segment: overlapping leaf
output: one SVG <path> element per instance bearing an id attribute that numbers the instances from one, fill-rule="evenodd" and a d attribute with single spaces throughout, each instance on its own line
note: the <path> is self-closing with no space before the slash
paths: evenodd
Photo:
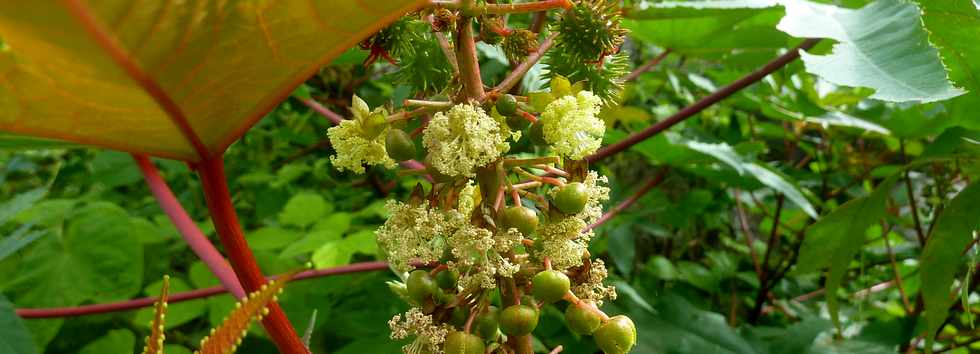
<path id="1" fill-rule="evenodd" d="M 221 152 L 321 66 L 392 20 L 421 4 L 421 0 L 359 1 L 184 1 L 63 1 L 0 2 L 0 33 L 5 45 L 0 51 L 0 131 L 64 140 L 190 161 Z"/>
<path id="2" fill-rule="evenodd" d="M 813 55 L 802 51 L 801 56 L 808 71 L 838 85 L 873 88 L 877 91 L 870 97 L 893 102 L 929 102 L 949 99 L 963 94 L 964 90 L 954 87 L 947 79 L 947 73 L 936 50 L 928 42 L 926 32 L 922 27 L 918 8 L 913 4 L 897 0 L 878 0 L 860 9 L 853 10 L 803 1 L 783 1 L 787 14 L 780 22 L 777 28 L 791 35 L 802 38 L 829 38 L 837 41 L 830 55 Z"/>

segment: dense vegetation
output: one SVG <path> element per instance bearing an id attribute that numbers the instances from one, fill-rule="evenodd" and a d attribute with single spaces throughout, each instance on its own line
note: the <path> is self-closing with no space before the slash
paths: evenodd
<path id="1" fill-rule="evenodd" d="M 234 66 L 203 72 L 200 87 L 156 77 L 176 99 L 144 99 L 118 98 L 150 116 L 183 110 L 204 142 L 184 144 L 178 129 L 157 128 L 152 121 L 124 121 L 93 92 L 31 96 L 32 90 L 61 88 L 27 84 L 48 63 L 76 65 L 32 56 L 82 37 L 59 40 L 19 23 L 32 12 L 0 7 L 0 72 L 12 72 L 8 81 L 0 73 L 0 132 L 0 187 L 0 353 L 125 353 L 137 351 L 151 331 L 152 298 L 130 309 L 101 310 L 78 306 L 157 297 L 169 274 L 165 353 L 190 353 L 235 306 L 235 297 L 219 290 L 179 302 L 174 295 L 220 285 L 239 295 L 254 289 L 229 238 L 228 219 L 216 216 L 215 180 L 226 178 L 231 201 L 257 265 L 266 276 L 314 267 L 287 284 L 277 303 L 313 353 L 398 353 L 403 347 L 442 350 L 442 339 L 430 349 L 410 322 L 389 324 L 424 313 L 454 331 L 473 330 L 491 351 L 549 353 L 613 353 L 604 334 L 588 335 L 567 311 L 584 308 L 578 317 L 627 315 L 636 326 L 635 353 L 815 353 L 972 352 L 980 349 L 980 334 L 973 324 L 978 302 L 980 171 L 980 56 L 974 38 L 980 31 L 980 3 L 968 0 L 722 1 L 659 2 L 651 1 L 531 1 L 428 1 L 423 6 L 406 1 L 348 19 L 373 29 L 352 49 L 331 32 L 323 47 L 347 50 L 322 67 L 303 52 L 301 41 L 262 39 L 278 51 L 296 50 L 299 63 L 318 70 L 239 137 L 195 100 L 227 89 L 221 82 L 236 80 Z M 452 228 L 478 235 L 518 235 L 506 249 L 483 249 L 447 235 L 423 239 L 440 247 L 408 247 L 401 230 L 421 228 L 420 204 L 461 212 Z M 188 244 L 190 225 L 174 227 L 174 205 L 161 204 L 155 173 L 161 174 L 192 221 L 232 262 L 226 273 Z M 528 335 L 501 320 L 507 339 L 483 328 L 491 305 L 503 309 L 543 301 Z M 591 242 L 545 248 L 547 227 L 565 222 L 589 226 Z M 253 325 L 237 352 L 267 353 L 289 347 L 276 331 Z M 250 106 L 277 94 L 263 92 L 224 96 L 230 125 L 249 127 Z M 254 77 L 286 80 L 273 74 L 291 61 L 255 60 Z M 557 194 L 574 182 L 584 182 L 580 208 Z M 97 69 L 115 66 L 100 50 L 82 49 Z M 68 117 L 58 109 L 107 117 L 104 126 Z M 344 3 L 318 13 L 340 22 L 354 5 Z M 172 140 L 153 141 L 145 131 L 113 128 L 117 124 L 137 124 Z M 261 80 L 242 80 L 242 90 L 275 91 Z M 64 73 L 64 87 L 79 89 L 92 82 Z M 287 16 L 269 9 L 273 35 Z M 313 43 L 319 32 L 303 28 L 295 36 Z M 543 293 L 541 283 L 563 283 L 556 295 Z M 228 51 L 253 54 L 257 47 L 243 44 Z M 119 68 L 106 82 L 131 80 Z M 495 260 L 468 262 L 470 253 L 480 253 Z M 263 12 L 241 4 L 232 13 Z M 275 308 L 263 323 L 269 329 L 276 321 Z M 138 40 L 126 37 L 121 44 L 131 49 Z M 224 176 L 213 172 L 223 158 Z M 45 114 L 59 125 L 44 127 Z M 455 314 L 456 306 L 478 312 Z M 107 6 L 98 16 L 116 16 Z M 75 145 L 92 144 L 127 152 Z"/>

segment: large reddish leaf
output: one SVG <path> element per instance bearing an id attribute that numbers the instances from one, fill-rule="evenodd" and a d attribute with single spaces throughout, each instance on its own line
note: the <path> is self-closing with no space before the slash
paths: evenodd
<path id="1" fill-rule="evenodd" d="M 24 1 L 4 0 L 0 2 L 0 60 L 0 130 L 27 135 L 52 138 L 189 161 L 219 154 L 319 67 L 393 20 L 419 6 L 425 0 L 285 0 L 187 0 L 183 1 L 131 0 L 38 0 Z"/>

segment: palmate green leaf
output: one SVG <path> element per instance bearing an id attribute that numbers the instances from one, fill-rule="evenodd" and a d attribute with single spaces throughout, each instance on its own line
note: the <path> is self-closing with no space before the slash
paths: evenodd
<path id="1" fill-rule="evenodd" d="M 951 286 L 955 276 L 965 260 L 961 253 L 973 240 L 973 232 L 980 229 L 980 220 L 977 216 L 977 210 L 980 210 L 980 183 L 974 183 L 964 189 L 954 198 L 949 203 L 937 220 L 933 232 L 930 236 L 920 258 L 920 275 L 922 282 L 922 294 L 925 305 L 927 322 L 927 336 L 931 339 L 946 318 L 948 310 L 954 299 L 951 295 Z"/>
<path id="2" fill-rule="evenodd" d="M 16 314 L 12 304 L 0 293 L 0 335 L 0 353 L 36 354 L 37 350 L 32 340 L 31 335 L 20 318 Z"/>
<path id="3" fill-rule="evenodd" d="M 200 161 L 203 149 L 209 156 L 224 150 L 320 67 L 398 17 L 422 4 L 422 0 L 354 1 L 317 0 L 313 1 L 120 1 L 41 1 L 0 3 L 0 33 L 5 45 L 0 54 L 0 131 L 64 140 L 189 161 Z M 200 144 L 196 149 L 191 136 L 199 137 Z M 182 113 L 184 121 L 174 118 Z"/>
<path id="4" fill-rule="evenodd" d="M 738 154 L 731 146 L 721 143 L 706 143 L 694 141 L 687 141 L 686 146 L 691 149 L 714 157 L 735 169 L 740 174 L 747 174 L 752 176 L 761 183 L 783 194 L 788 199 L 799 207 L 805 212 L 812 217 L 817 217 L 816 211 L 807 199 L 801 192 L 799 188 L 780 175 L 761 164 L 753 160 L 744 157 Z"/>
<path id="5" fill-rule="evenodd" d="M 638 341 L 634 353 L 701 353 L 724 354 L 753 354 L 758 353 L 751 345 L 726 323 L 724 317 L 717 313 L 702 310 L 692 305 L 680 296 L 673 294 L 669 294 L 662 298 L 657 305 L 655 314 L 647 311 L 636 311 L 629 315 L 635 321 L 638 332 Z"/>
<path id="6" fill-rule="evenodd" d="M 938 48 L 944 63 L 949 69 L 949 77 L 951 81 L 967 89 L 969 93 L 945 103 L 949 112 L 949 116 L 959 124 L 974 129 L 980 129 L 980 119 L 974 114 L 980 107 L 980 48 L 977 44 L 976 34 L 980 32 L 980 7 L 976 1 L 954 0 L 916 0 L 922 12 L 922 20 L 929 34 L 930 42 Z"/>
<path id="7" fill-rule="evenodd" d="M 813 272 L 825 268 L 829 268 L 826 278 L 826 289 L 828 309 L 835 325 L 840 329 L 836 292 L 851 262 L 864 243 L 866 230 L 872 225 L 877 223 L 884 214 L 887 197 L 897 178 L 897 174 L 881 183 L 870 195 L 849 201 L 808 227 L 800 252 L 796 270 L 799 273 Z"/>
<path id="8" fill-rule="evenodd" d="M 630 29 L 633 37 L 688 55 L 715 57 L 731 54 L 733 50 L 737 50 L 739 55 L 755 56 L 762 61 L 770 59 L 775 51 L 786 46 L 788 37 L 774 28 L 783 13 L 776 0 L 710 0 L 708 1 L 687 1 L 645 2 L 628 11 L 624 26 Z"/>
<path id="9" fill-rule="evenodd" d="M 829 38 L 837 41 L 830 55 L 813 55 L 801 50 L 801 57 L 805 64 L 807 71 L 835 84 L 856 87 L 868 87 L 876 90 L 872 98 L 896 102 L 929 102 L 949 99 L 964 94 L 963 90 L 955 87 L 948 81 L 946 71 L 935 48 L 930 45 L 925 31 L 922 27 L 918 8 L 913 4 L 899 0 L 878 0 L 858 10 L 847 9 L 804 1 L 783 1 L 787 14 L 780 22 L 777 28 L 793 36 L 801 38 Z"/>

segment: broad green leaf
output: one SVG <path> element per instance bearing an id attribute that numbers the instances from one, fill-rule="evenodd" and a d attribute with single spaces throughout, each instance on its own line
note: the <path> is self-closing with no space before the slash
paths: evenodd
<path id="1" fill-rule="evenodd" d="M 825 129 L 831 126 L 839 126 L 856 128 L 885 135 L 889 135 L 891 131 L 877 124 L 840 112 L 828 112 L 823 115 L 818 117 L 808 117 L 804 118 L 805 121 L 821 125 Z"/>
<path id="2" fill-rule="evenodd" d="M 0 334 L 0 353 L 36 354 L 37 350 L 29 332 L 20 318 L 16 314 L 12 304 L 0 293 Z"/>
<path id="3" fill-rule="evenodd" d="M 266 250 L 279 249 L 296 241 L 302 237 L 302 233 L 298 231 L 285 229 L 277 227 L 266 227 L 250 232 L 246 235 L 249 245 L 252 249 L 261 250 Z"/>
<path id="4" fill-rule="evenodd" d="M 935 222 L 935 227 L 927 242 L 920 258 L 920 275 L 922 282 L 922 294 L 925 305 L 928 326 L 927 335 L 931 338 L 943 323 L 953 299 L 950 288 L 957 273 L 964 261 L 961 255 L 963 251 L 973 240 L 973 232 L 980 229 L 980 220 L 977 216 L 977 210 L 980 210 L 980 183 L 973 183 L 960 192 L 955 198 L 951 200 Z"/>
<path id="5" fill-rule="evenodd" d="M 860 9 L 854 10 L 804 1 L 783 1 L 787 15 L 779 22 L 778 29 L 798 38 L 829 38 L 837 41 L 830 55 L 813 55 L 804 51 L 800 53 L 807 71 L 835 84 L 856 87 L 868 87 L 877 91 L 870 97 L 886 101 L 903 102 L 911 101 L 922 102 L 940 101 L 962 95 L 964 91 L 955 87 L 948 81 L 946 71 L 936 49 L 932 47 L 922 26 L 918 8 L 913 4 L 898 0 L 878 0 Z"/>
<path id="6" fill-rule="evenodd" d="M 345 247 L 354 253 L 359 253 L 367 255 L 375 255 L 378 253 L 378 249 L 374 230 L 362 230 L 351 234 L 344 238 L 343 240 Z"/>
<path id="7" fill-rule="evenodd" d="M 812 272 L 829 267 L 825 284 L 828 308 L 832 319 L 836 326 L 840 329 L 836 292 L 852 260 L 863 245 L 867 229 L 878 222 L 885 213 L 885 206 L 888 195 L 897 178 L 895 175 L 880 184 L 870 195 L 849 201 L 808 227 L 800 251 L 796 269 L 798 273 Z"/>
<path id="8" fill-rule="evenodd" d="M 980 7 L 975 0 L 973 5 L 969 1 L 955 0 L 915 0 L 922 12 L 922 21 L 928 31 L 930 42 L 938 48 L 944 63 L 949 69 L 949 77 L 951 81 L 967 89 L 971 93 L 955 98 L 948 103 L 949 116 L 959 124 L 975 129 L 980 128 L 980 121 L 974 113 L 980 109 L 980 46 L 977 46 L 976 34 L 980 32 Z"/>
<path id="9" fill-rule="evenodd" d="M 45 238 L 35 246 L 23 261 L 24 272 L 18 282 L 17 304 L 26 307 L 51 307 L 74 306 L 86 301 L 104 302 L 128 299 L 140 291 L 143 274 L 143 247 L 138 237 L 129 233 L 129 215 L 118 206 L 107 203 L 95 203 L 87 206 L 74 213 L 62 236 Z M 52 339 L 60 324 L 60 319 L 28 322 L 38 345 L 43 347 Z"/>
<path id="10" fill-rule="evenodd" d="M 315 251 L 328 242 L 341 240 L 342 234 L 336 231 L 327 229 L 321 230 L 314 230 L 298 241 L 291 244 L 284 249 L 279 256 L 284 258 L 293 257 L 306 253 Z"/>
<path id="11" fill-rule="evenodd" d="M 618 271 L 629 277 L 632 272 L 636 254 L 636 249 L 635 234 L 629 224 L 625 224 L 619 226 L 612 230 L 608 236 L 608 251 L 612 260 Z"/>
<path id="12" fill-rule="evenodd" d="M 46 230 L 37 230 L 30 232 L 28 232 L 33 225 L 25 225 L 20 227 L 10 235 L 0 239 L 0 261 L 40 238 L 49 232 Z"/>
<path id="13" fill-rule="evenodd" d="M 322 218 L 333 209 L 333 205 L 329 204 L 323 197 L 318 194 L 310 193 L 301 193 L 292 197 L 287 203 L 279 214 L 279 220 L 282 224 L 303 227 L 310 225 Z"/>
<path id="14" fill-rule="evenodd" d="M 46 1 L 0 3 L 0 33 L 5 45 L 0 51 L 0 72 L 4 73 L 0 89 L 0 131 L 57 139 L 189 161 L 200 161 L 202 154 L 215 155 L 227 147 L 322 66 L 396 18 L 424 3 L 420 0 L 357 1 L 238 1 L 155 2 L 135 3 L 128 1 Z"/>
<path id="15" fill-rule="evenodd" d="M 684 54 L 698 56 L 727 54 L 737 49 L 740 55 L 758 55 L 763 60 L 768 60 L 775 51 L 786 46 L 788 37 L 774 28 L 783 12 L 776 0 L 738 0 L 724 1 L 710 0 L 708 1 L 686 1 L 644 2 L 627 12 L 628 20 L 624 21 L 624 25 L 630 28 L 634 37 Z"/>
<path id="16" fill-rule="evenodd" d="M 120 353 L 130 353 L 135 349 L 136 339 L 131 330 L 124 329 L 110 331 L 105 335 L 86 345 L 77 353 L 82 354 L 97 354 Z"/>
<path id="17" fill-rule="evenodd" d="M 731 146 L 721 143 L 705 143 L 694 141 L 687 141 L 686 146 L 691 149 L 712 156 L 730 166 L 734 169 L 741 175 L 747 174 L 752 176 L 761 183 L 785 195 L 787 199 L 798 206 L 809 215 L 815 218 L 817 215 L 816 211 L 797 186 L 790 182 L 780 175 L 759 163 L 753 160 L 740 156 Z"/>
<path id="18" fill-rule="evenodd" d="M 638 332 L 638 341 L 634 353 L 701 353 L 724 354 L 753 354 L 758 352 L 732 328 L 727 325 L 723 316 L 716 313 L 702 310 L 695 307 L 678 295 L 670 294 L 663 297 L 656 307 L 656 315 L 646 311 L 630 313 L 635 322 Z"/>

